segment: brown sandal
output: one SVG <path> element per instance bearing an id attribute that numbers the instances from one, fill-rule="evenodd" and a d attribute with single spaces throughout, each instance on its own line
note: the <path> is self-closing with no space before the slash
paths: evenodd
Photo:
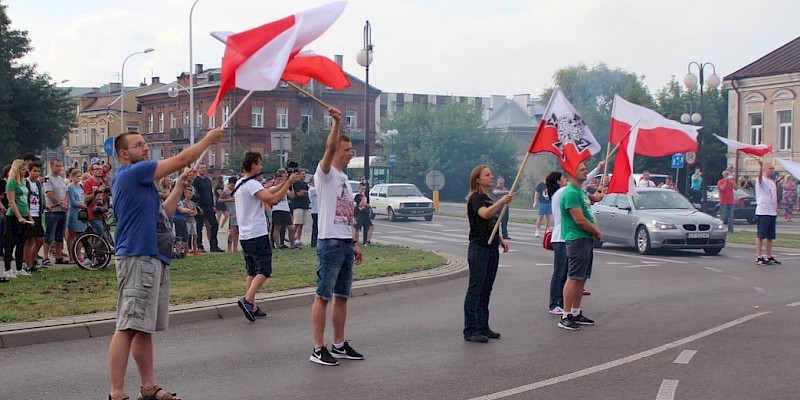
<path id="1" fill-rule="evenodd" d="M 140 387 L 140 396 L 137 400 L 178 400 L 177 393 L 172 393 L 162 389 L 159 385 L 155 385 L 149 388 Z M 160 399 L 155 396 L 159 391 L 164 391 L 164 395 Z"/>
<path id="2" fill-rule="evenodd" d="M 128 400 L 130 399 L 127 395 L 123 395 L 115 398 L 113 398 L 109 393 L 108 400 Z"/>

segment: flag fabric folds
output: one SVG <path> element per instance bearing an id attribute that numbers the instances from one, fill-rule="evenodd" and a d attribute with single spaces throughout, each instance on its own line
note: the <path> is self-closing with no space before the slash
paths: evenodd
<path id="1" fill-rule="evenodd" d="M 328 58 L 310 53 L 304 52 L 290 58 L 280 79 L 287 81 L 293 81 L 302 84 L 306 84 L 313 79 L 327 86 L 337 90 L 341 90 L 351 85 L 349 80 L 338 64 Z"/>
<path id="2" fill-rule="evenodd" d="M 781 159 L 777 159 L 787 171 L 797 179 L 800 180 L 800 163 Z"/>
<path id="3" fill-rule="evenodd" d="M 618 144 L 628 133 L 637 120 L 638 137 L 636 141 L 635 154 L 655 157 L 671 155 L 676 153 L 697 150 L 697 139 L 699 126 L 687 125 L 666 118 L 652 110 L 629 102 L 616 94 L 614 99 L 609 137 L 609 141 L 614 145 Z"/>
<path id="4" fill-rule="evenodd" d="M 761 157 L 772 152 L 773 148 L 764 144 L 755 145 L 751 145 L 740 142 L 730 139 L 724 138 L 716 134 L 713 134 L 715 137 L 725 144 L 731 149 L 752 155 L 754 156 Z"/>
<path id="5" fill-rule="evenodd" d="M 620 143 L 619 150 L 615 159 L 614 166 L 611 179 L 607 188 L 606 193 L 614 193 L 633 194 L 635 191 L 636 183 L 633 176 L 633 165 L 635 150 L 639 133 L 635 126 L 630 134 L 625 136 Z"/>
<path id="6" fill-rule="evenodd" d="M 343 12 L 346 2 L 341 1 L 331 3 L 295 14 L 240 33 L 224 32 L 212 32 L 212 36 L 225 43 L 226 47 L 223 59 L 219 90 L 215 99 L 208 111 L 209 115 L 213 115 L 221 99 L 228 91 L 238 87 L 247 90 L 272 90 L 277 86 L 290 59 L 329 28 Z"/>
<path id="7" fill-rule="evenodd" d="M 560 89 L 556 88 L 552 95 L 529 148 L 529 153 L 550 152 L 558 157 L 562 167 L 569 175 L 574 175 L 579 164 L 600 151 L 601 147 L 584 121 Z"/>

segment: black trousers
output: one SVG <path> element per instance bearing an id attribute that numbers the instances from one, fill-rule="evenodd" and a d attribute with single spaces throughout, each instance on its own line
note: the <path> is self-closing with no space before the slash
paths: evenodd
<path id="1" fill-rule="evenodd" d="M 203 208 L 203 214 L 198 214 L 196 217 L 198 243 L 198 247 L 202 248 L 202 230 L 205 224 L 204 221 L 208 221 L 210 228 L 209 236 L 210 250 L 217 249 L 219 248 L 217 239 L 218 229 L 218 223 L 212 208 L 208 207 L 209 208 Z"/>

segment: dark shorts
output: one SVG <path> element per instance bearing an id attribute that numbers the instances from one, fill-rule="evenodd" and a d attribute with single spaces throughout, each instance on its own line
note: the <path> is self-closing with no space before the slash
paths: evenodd
<path id="1" fill-rule="evenodd" d="M 776 216 L 766 215 L 757 215 L 757 239 L 763 239 L 774 240 L 776 237 Z"/>
<path id="2" fill-rule="evenodd" d="M 583 239 L 571 240 L 566 241 L 566 247 L 568 271 L 567 275 L 569 279 L 580 280 L 585 280 L 591 278 L 593 255 L 593 243 L 591 238 L 581 238 Z"/>
<path id="3" fill-rule="evenodd" d="M 370 217 L 367 215 L 365 216 L 360 216 L 356 218 L 354 226 L 355 229 L 359 230 L 363 228 L 368 228 L 374 225 L 371 221 Z"/>
<path id="4" fill-rule="evenodd" d="M 267 234 L 256 238 L 240 241 L 243 252 L 248 277 L 249 276 L 263 275 L 270 278 L 272 270 L 272 251 L 268 236 Z"/>
<path id="5" fill-rule="evenodd" d="M 26 223 L 25 236 L 27 238 L 44 237 L 45 235 L 44 228 L 42 224 L 42 217 L 32 217 L 34 224 L 32 225 Z"/>
<path id="6" fill-rule="evenodd" d="M 274 210 L 272 212 L 272 225 L 292 225 L 291 213 L 286 211 Z"/>
<path id="7" fill-rule="evenodd" d="M 175 232 L 175 237 L 180 239 L 181 242 L 188 242 L 189 237 L 189 233 L 186 221 L 184 220 L 178 220 L 174 220 Z"/>
<path id="8" fill-rule="evenodd" d="M 64 234 L 66 227 L 67 213 L 63 211 L 52 211 L 45 214 L 46 229 L 44 242 L 49 244 L 53 242 L 62 243 L 64 239 Z"/>

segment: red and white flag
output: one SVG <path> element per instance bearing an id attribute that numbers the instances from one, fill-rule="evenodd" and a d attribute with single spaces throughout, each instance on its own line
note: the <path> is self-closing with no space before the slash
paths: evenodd
<path id="1" fill-rule="evenodd" d="M 313 79 L 327 86 L 337 90 L 341 90 L 351 85 L 346 75 L 338 64 L 326 57 L 313 54 L 312 52 L 302 52 L 290 58 L 280 79 L 287 81 L 293 81 L 304 85 Z"/>
<path id="2" fill-rule="evenodd" d="M 601 146 L 574 107 L 568 100 L 560 89 L 556 88 L 552 95 L 529 148 L 529 153 L 550 152 L 558 157 L 562 167 L 569 175 L 574 175 L 579 164 L 601 150 Z"/>
<path id="3" fill-rule="evenodd" d="M 614 99 L 609 137 L 611 144 L 616 145 L 622 141 L 637 121 L 638 136 L 636 140 L 635 154 L 657 157 L 671 155 L 676 153 L 697 150 L 697 139 L 699 126 L 687 125 L 666 118 L 652 110 L 629 102 L 616 94 Z"/>
<path id="4" fill-rule="evenodd" d="M 635 191 L 636 183 L 633 176 L 633 164 L 636 145 L 639 134 L 637 127 L 634 126 L 628 135 L 623 138 L 619 146 L 619 150 L 615 159 L 612 174 L 606 193 L 614 193 L 633 194 Z"/>
<path id="5" fill-rule="evenodd" d="M 731 149 L 745 153 L 750 154 L 754 156 L 761 157 L 772 152 L 773 150 L 772 146 L 768 146 L 764 144 L 755 145 L 751 145 L 730 139 L 724 138 L 716 134 L 712 134 Z"/>
<path id="6" fill-rule="evenodd" d="M 796 162 L 788 161 L 790 160 L 777 159 L 778 162 L 792 175 L 797 179 L 800 180 L 800 163 Z"/>
<path id="7" fill-rule="evenodd" d="M 226 44 L 219 89 L 216 98 L 209 109 L 209 115 L 213 115 L 224 94 L 236 87 L 247 90 L 258 90 L 265 91 L 274 89 L 280 81 L 288 61 L 308 44 L 325 32 L 338 18 L 344 10 L 346 3 L 339 1 L 301 12 L 240 33 L 224 32 L 212 32 L 212 36 Z"/>

